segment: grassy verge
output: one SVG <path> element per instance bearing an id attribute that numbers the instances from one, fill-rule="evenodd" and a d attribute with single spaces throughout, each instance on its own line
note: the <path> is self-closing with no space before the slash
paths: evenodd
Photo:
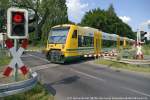
<path id="1" fill-rule="evenodd" d="M 100 60 L 95 62 L 98 64 L 108 65 L 106 66 L 110 67 L 115 68 L 128 70 L 132 71 L 141 72 L 150 73 L 150 67 L 142 65 L 135 65 L 122 63 L 111 61 L 103 59 Z"/>
<path id="2" fill-rule="evenodd" d="M 2 66 L 8 64 L 10 61 L 10 57 L 6 57 L 2 59 L 0 59 L 0 66 Z"/>
<path id="3" fill-rule="evenodd" d="M 54 100 L 54 97 L 42 86 L 39 82 L 34 88 L 26 92 L 10 96 L 3 98 L 2 100 Z M 5 59 L 0 59 L 0 71 L 2 71 L 4 67 L 4 65 L 8 64 L 10 62 L 10 58 L 9 57 L 5 57 Z M 2 81 L 5 81 L 9 82 L 13 81 L 13 78 L 8 79 L 4 78 L 6 79 Z M 0 82 L 2 83 L 4 82 Z M 1 98 L 0 99 L 1 100 Z"/>
<path id="4" fill-rule="evenodd" d="M 5 47 L 4 49 L 0 48 L 0 68 L 5 65 L 7 65 L 10 61 L 11 57 L 8 56 L 8 51 Z"/>
<path id="5" fill-rule="evenodd" d="M 45 47 L 40 45 L 36 45 L 38 46 L 30 46 L 26 49 L 31 50 L 44 50 Z"/>
<path id="6" fill-rule="evenodd" d="M 148 45 L 144 45 L 143 47 L 143 51 L 145 55 L 150 55 L 150 44 Z"/>
<path id="7" fill-rule="evenodd" d="M 54 100 L 54 98 L 48 91 L 44 89 L 42 85 L 39 83 L 34 87 L 34 88 L 26 92 L 14 95 L 10 96 L 4 98 L 4 100 Z"/>
<path id="8" fill-rule="evenodd" d="M 6 57 L 2 58 L 4 59 L 0 58 L 0 70 L 1 72 L 4 67 L 4 65 L 7 65 L 10 61 L 11 58 L 9 57 Z"/>

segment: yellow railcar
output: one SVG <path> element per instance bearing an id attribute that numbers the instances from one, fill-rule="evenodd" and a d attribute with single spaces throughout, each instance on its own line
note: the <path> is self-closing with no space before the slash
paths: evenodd
<path id="1" fill-rule="evenodd" d="M 52 61 L 50 62 L 63 63 L 67 61 L 71 61 L 74 59 L 79 59 L 84 56 L 87 55 L 97 55 L 101 53 L 102 51 L 103 43 L 106 43 L 102 40 L 108 41 L 107 40 L 115 41 L 116 45 L 116 48 L 118 47 L 119 48 L 120 42 L 120 37 L 117 35 L 112 35 L 102 32 L 97 29 L 88 27 L 82 27 L 75 25 L 66 24 L 62 25 L 58 25 L 51 28 L 48 38 L 46 50 L 47 51 L 46 55 L 48 60 Z M 117 43 L 119 45 L 117 46 Z"/>

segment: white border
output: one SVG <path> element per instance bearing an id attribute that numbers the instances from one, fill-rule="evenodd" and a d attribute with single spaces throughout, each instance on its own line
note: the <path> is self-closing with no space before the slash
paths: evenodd
<path id="1" fill-rule="evenodd" d="M 23 39 L 28 37 L 28 11 L 26 9 L 14 8 L 9 8 L 7 11 L 7 34 L 9 38 L 14 39 Z M 11 13 L 12 14 L 11 12 L 16 12 L 14 11 L 24 12 L 25 14 L 25 21 L 26 19 L 25 24 L 25 36 L 11 36 L 11 32 L 12 28 L 11 23 L 12 25 L 12 19 L 11 21 L 12 17 Z"/>

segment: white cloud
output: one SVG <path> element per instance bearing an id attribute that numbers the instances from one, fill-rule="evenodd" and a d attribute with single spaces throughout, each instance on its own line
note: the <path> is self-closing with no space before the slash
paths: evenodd
<path id="1" fill-rule="evenodd" d="M 66 4 L 68 8 L 68 15 L 70 20 L 74 22 L 79 23 L 81 19 L 87 10 L 88 6 L 88 3 L 81 3 L 81 1 L 79 0 L 66 0 Z"/>
<path id="2" fill-rule="evenodd" d="M 148 20 L 144 22 L 143 21 L 142 25 L 150 25 L 150 20 Z"/>
<path id="3" fill-rule="evenodd" d="M 150 24 L 150 20 L 148 20 L 147 23 Z"/>
<path id="4" fill-rule="evenodd" d="M 132 20 L 131 19 L 129 16 L 119 16 L 119 17 L 123 22 L 128 23 Z"/>
<path id="5" fill-rule="evenodd" d="M 144 31 L 149 31 L 150 29 L 150 18 L 149 20 L 142 22 L 144 23 L 139 24 L 139 28 Z"/>
<path id="6" fill-rule="evenodd" d="M 148 20 L 147 23 L 149 30 L 150 28 L 150 20 Z"/>

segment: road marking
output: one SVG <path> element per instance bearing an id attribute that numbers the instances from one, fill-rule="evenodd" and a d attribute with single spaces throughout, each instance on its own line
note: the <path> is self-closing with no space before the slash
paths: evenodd
<path id="1" fill-rule="evenodd" d="M 124 89 L 128 90 L 135 93 L 149 97 L 150 97 L 150 95 L 136 90 L 124 87 Z"/>
<path id="2" fill-rule="evenodd" d="M 33 71 L 37 71 L 49 68 L 52 68 L 58 66 L 58 64 L 45 64 L 47 65 L 37 66 L 33 67 L 32 69 Z"/>
<path id="3" fill-rule="evenodd" d="M 91 78 L 105 82 L 106 80 L 103 79 L 92 75 L 90 75 L 86 73 L 70 68 L 75 72 L 78 73 Z M 150 97 L 150 95 L 136 90 L 124 87 L 122 88 L 125 89 L 135 93 L 149 97 Z"/>
<path id="4" fill-rule="evenodd" d="M 21 57 L 23 58 L 31 56 L 32 55 L 22 55 Z"/>
<path id="5" fill-rule="evenodd" d="M 86 73 L 76 70 L 72 68 L 71 68 L 74 72 L 78 73 L 91 78 L 101 81 L 105 82 L 106 80 L 103 79 L 92 75 L 90 75 Z"/>
<path id="6" fill-rule="evenodd" d="M 46 60 L 48 59 L 43 58 L 30 54 L 27 55 L 37 58 L 46 62 L 50 63 L 50 61 Z"/>
<path id="7" fill-rule="evenodd" d="M 91 78 L 94 79 L 105 82 L 106 80 L 103 79 L 92 75 L 90 75 L 86 73 L 76 70 L 72 68 L 71 68 L 74 72 L 78 73 Z M 46 64 L 48 65 L 39 66 L 35 66 L 38 68 L 32 68 L 33 70 L 38 71 L 44 69 L 51 68 L 57 66 L 57 64 L 55 64 L 52 66 L 47 66 L 52 64 Z M 122 89 L 125 89 L 135 93 L 149 97 L 150 97 L 150 95 L 139 91 L 132 89 L 123 87 L 125 88 Z M 40 59 L 44 61 L 49 62 L 48 60 L 34 55 L 30 54 L 27 55 L 32 56 L 36 58 Z"/>
<path id="8" fill-rule="evenodd" d="M 43 65 L 44 66 L 37 66 L 32 68 L 33 71 L 38 71 L 43 69 L 52 68 L 48 66 L 49 64 L 47 66 Z"/>

